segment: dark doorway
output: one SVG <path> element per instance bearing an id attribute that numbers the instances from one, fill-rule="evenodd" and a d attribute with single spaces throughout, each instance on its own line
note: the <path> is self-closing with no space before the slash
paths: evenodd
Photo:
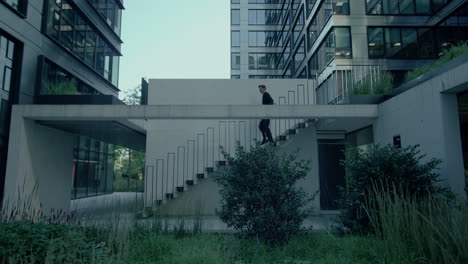
<path id="1" fill-rule="evenodd" d="M 343 166 L 341 166 L 340 161 L 344 159 L 345 155 L 344 154 L 345 147 L 344 140 L 328 139 L 320 139 L 318 142 L 319 164 L 320 190 L 320 206 L 321 210 L 337 210 L 338 208 L 337 200 L 339 197 L 339 186 L 345 186 L 345 171 Z"/>

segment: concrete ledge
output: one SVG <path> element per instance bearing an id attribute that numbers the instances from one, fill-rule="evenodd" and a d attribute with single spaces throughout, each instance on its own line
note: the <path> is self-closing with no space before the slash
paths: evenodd
<path id="1" fill-rule="evenodd" d="M 157 119 L 259 119 L 267 118 L 268 119 L 306 119 L 351 118 L 355 117 L 362 118 L 378 118 L 378 105 L 274 105 L 270 106 L 254 105 L 147 105 L 143 106 L 113 105 L 13 105 L 13 111 L 18 112 L 22 112 L 22 117 L 35 120 L 115 120 L 142 119 L 146 120 Z"/>

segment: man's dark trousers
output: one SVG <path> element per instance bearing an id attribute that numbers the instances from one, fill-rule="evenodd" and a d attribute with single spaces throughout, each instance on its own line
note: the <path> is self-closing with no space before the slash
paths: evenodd
<path id="1" fill-rule="evenodd" d="M 268 119 L 264 119 L 260 121 L 259 128 L 262 134 L 263 138 L 262 144 L 266 143 L 268 137 L 268 141 L 273 142 L 273 140 L 271 132 L 269 128 L 270 120 Z"/>

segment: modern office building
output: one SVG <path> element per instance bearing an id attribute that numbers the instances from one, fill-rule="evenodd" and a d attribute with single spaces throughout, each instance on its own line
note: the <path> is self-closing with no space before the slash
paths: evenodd
<path id="1" fill-rule="evenodd" d="M 383 69 L 392 72 L 394 86 L 401 84 L 407 71 L 417 68 L 438 57 L 449 46 L 468 40 L 467 19 L 468 5 L 466 0 L 239 0 L 231 0 L 231 78 L 305 78 L 317 80 L 318 92 L 321 96 L 320 103 L 339 103 L 341 93 L 346 91 L 350 82 L 359 82 L 362 78 L 348 80 L 355 70 L 360 75 L 371 76 Z M 329 82 L 339 82 L 333 85 Z"/>
<path id="2" fill-rule="evenodd" d="M 468 1 L 464 0 L 231 0 L 231 79 L 309 79 L 308 89 L 313 90 L 315 104 L 353 104 L 384 103 L 393 97 L 404 98 L 409 93 L 401 94 L 403 89 L 391 90 L 407 83 L 407 72 L 423 67 L 441 56 L 448 47 L 468 42 Z M 318 147 L 321 170 L 320 177 L 326 180 L 329 175 L 345 175 L 344 171 L 339 169 L 340 152 L 348 146 L 362 146 L 370 143 L 381 142 L 382 132 L 377 122 L 370 126 L 361 124 L 352 129 L 337 131 L 318 125 L 322 129 Z M 292 93 L 276 100 L 278 104 L 305 103 L 298 99 L 300 91 L 292 87 L 284 87 Z M 462 135 L 466 133 L 466 124 L 464 110 L 466 92 L 459 92 L 460 121 Z M 403 118 L 392 125 L 399 129 L 404 122 Z M 394 139 L 397 146 L 399 141 L 401 132 L 395 132 Z M 427 103 L 412 98 L 421 108 Z M 419 140 L 410 140 L 404 144 L 418 144 Z M 468 164 L 466 155 L 464 164 Z M 360 97 L 351 95 L 368 95 Z M 386 129 L 394 131 L 385 125 Z"/>
<path id="3" fill-rule="evenodd" d="M 110 104 L 121 103 L 118 99 L 119 59 L 122 41 L 120 36 L 121 32 L 121 15 L 124 8 L 122 0 L 0 0 L 0 93 L 1 97 L 0 128 L 0 197 L 3 197 L 7 159 L 11 110 L 12 104 Z M 111 192 L 112 188 L 114 145 L 107 141 L 100 141 L 98 137 L 92 135 L 93 128 L 90 124 L 88 129 L 80 128 L 80 132 L 73 137 L 73 166 L 70 170 L 70 175 L 73 179 L 72 198 L 76 198 Z M 49 122 L 42 125 L 50 127 L 59 127 L 72 133 L 77 132 L 77 127 L 71 124 Z"/>

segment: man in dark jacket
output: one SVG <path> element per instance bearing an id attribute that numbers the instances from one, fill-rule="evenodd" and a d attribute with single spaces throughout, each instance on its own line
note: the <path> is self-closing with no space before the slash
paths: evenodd
<path id="1" fill-rule="evenodd" d="M 268 142 L 269 141 L 270 142 L 274 142 L 271 132 L 269 127 L 270 121 L 269 119 L 262 119 L 259 125 L 259 128 L 263 136 L 262 145 Z M 261 94 L 263 95 L 262 100 L 262 104 L 265 105 L 271 105 L 275 104 L 273 99 L 267 91 L 266 93 L 266 86 L 264 85 L 259 85 L 258 87 Z M 268 141 L 267 140 L 268 137 Z"/>

